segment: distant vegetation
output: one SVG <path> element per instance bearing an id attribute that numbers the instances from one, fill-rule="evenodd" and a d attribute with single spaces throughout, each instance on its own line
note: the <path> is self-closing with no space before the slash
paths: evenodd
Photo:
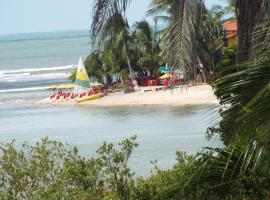
<path id="1" fill-rule="evenodd" d="M 217 6 L 208 11 L 201 0 L 189 1 L 182 9 L 180 5 L 172 5 L 172 1 L 157 1 L 153 0 L 149 6 L 147 14 L 152 20 L 151 24 L 145 20 L 137 22 L 131 26 L 127 20 L 126 11 L 129 1 L 120 1 L 116 3 L 112 0 L 106 2 L 100 1 L 96 1 L 94 9 L 93 22 L 91 29 L 92 47 L 92 51 L 85 61 L 85 65 L 90 75 L 95 77 L 102 82 L 104 76 L 111 81 L 113 76 L 117 75 L 122 82 L 129 77 L 134 79 L 134 75 L 143 76 L 156 77 L 160 67 L 168 63 L 171 68 L 177 70 L 184 71 L 189 79 L 194 79 L 195 75 L 195 66 L 199 64 L 203 64 L 206 76 L 211 76 L 210 71 L 215 72 L 216 66 L 222 58 L 222 50 L 225 43 L 225 39 L 222 26 L 222 20 L 226 13 L 222 8 Z M 184 10 L 185 14 L 176 19 L 174 14 L 181 13 L 181 10 L 173 10 L 177 7 Z M 185 57 L 172 56 L 180 53 Z M 182 23 L 181 27 L 179 23 Z"/>

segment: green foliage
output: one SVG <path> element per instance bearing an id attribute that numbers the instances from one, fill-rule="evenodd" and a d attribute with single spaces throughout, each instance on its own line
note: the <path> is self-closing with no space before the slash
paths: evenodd
<path id="1" fill-rule="evenodd" d="M 176 157 L 177 163 L 169 170 L 160 170 L 156 165 L 149 178 L 138 177 L 138 179 L 128 166 L 128 161 L 132 153 L 134 148 L 138 146 L 135 135 L 129 139 L 124 140 L 116 147 L 111 143 L 104 142 L 98 149 L 95 157 L 87 159 L 79 156 L 77 149 L 68 145 L 46 139 L 44 139 L 34 145 L 30 145 L 24 144 L 20 147 L 16 146 L 14 142 L 0 145 L 0 198 L 4 200 L 13 200 L 27 199 L 31 200 L 40 199 L 46 199 L 50 200 L 59 199 L 79 199 L 108 200 L 144 200 L 167 199 L 173 200 L 182 199 L 242 199 L 246 198 L 259 199 L 266 197 L 270 188 L 269 169 L 261 159 L 262 153 L 262 149 L 257 147 L 256 142 L 244 148 L 238 146 L 223 148 L 208 148 L 195 156 L 188 156 L 183 152 L 178 152 Z"/>
<path id="2" fill-rule="evenodd" d="M 264 30 L 257 31 L 254 37 L 254 41 L 253 56 L 257 58 L 252 61 L 248 61 L 230 66 L 222 67 L 223 68 L 220 72 L 218 80 L 214 83 L 215 93 L 220 100 L 220 104 L 222 105 L 221 114 L 223 118 L 220 124 L 220 129 L 222 137 L 226 144 L 233 142 L 236 140 L 246 144 L 250 141 L 256 140 L 261 145 L 268 149 L 270 139 L 269 135 L 270 125 L 270 115 L 267 114 L 270 109 L 268 105 L 270 92 L 269 93 L 270 75 L 269 43 L 267 35 L 270 29 L 269 23 L 263 23 Z M 225 58 L 222 64 L 231 64 L 235 63 L 235 51 L 233 52 L 229 52 L 223 57 Z"/>
<path id="3" fill-rule="evenodd" d="M 238 146 L 222 148 L 207 148 L 203 153 L 198 153 L 196 157 L 187 164 L 185 169 L 180 169 L 182 173 L 178 179 L 174 180 L 164 191 L 159 194 L 159 199 L 243 199 L 247 198 L 256 199 L 266 199 L 268 195 L 269 187 L 268 173 L 264 169 L 262 166 L 261 155 L 262 149 L 257 147 L 256 142 L 244 148 Z"/>
<path id="4" fill-rule="evenodd" d="M 152 75 L 156 75 L 159 69 L 160 64 L 163 64 L 162 62 L 160 63 L 160 40 L 158 39 L 156 31 L 151 27 L 147 21 L 141 21 L 134 24 L 133 29 L 133 33 L 132 35 L 136 44 L 137 50 L 139 52 L 139 56 L 137 59 L 137 65 L 140 67 L 141 71 L 149 71 Z"/>
<path id="5" fill-rule="evenodd" d="M 98 199 L 118 199 L 122 200 L 127 199 L 131 199 L 134 182 L 133 179 L 133 174 L 127 166 L 128 160 L 133 150 L 137 145 L 135 142 L 136 137 L 132 137 L 123 141 L 119 144 L 120 149 L 115 148 L 113 144 L 104 143 L 97 151 L 97 157 L 89 159 L 83 158 L 79 156 L 77 148 L 71 147 L 61 143 L 44 139 L 31 146 L 24 143 L 21 148 L 17 147 L 14 142 L 0 145 L 0 162 L 0 199 L 6 200 L 35 199 Z"/>
<path id="6" fill-rule="evenodd" d="M 90 53 L 85 62 L 87 72 L 101 81 L 103 76 L 111 76 L 119 74 L 122 81 L 126 80 L 130 76 L 125 72 L 129 71 L 129 73 L 135 71 L 142 74 L 148 71 L 153 75 L 157 74 L 160 64 L 160 58 L 159 54 L 160 52 L 159 41 L 156 36 L 156 32 L 152 28 L 146 21 L 137 22 L 130 28 L 125 21 L 118 15 L 122 20 L 116 20 L 108 21 L 105 25 L 99 38 L 100 40 L 98 48 Z M 132 65 L 132 69 L 128 68 L 129 64 Z M 113 15 L 112 18 L 116 18 Z"/>
<path id="7" fill-rule="evenodd" d="M 65 176 L 63 176 L 63 166 L 67 165 L 66 160 L 68 160 L 72 163 L 78 160 L 77 149 L 66 146 L 59 142 L 49 141 L 48 139 L 44 139 L 40 142 L 33 146 L 31 146 L 24 144 L 21 149 L 16 149 L 14 142 L 9 144 L 1 145 L 0 174 L 1 179 L 0 184 L 1 186 L 0 199 L 52 199 L 67 198 L 67 191 L 71 196 L 80 194 L 80 187 L 75 186 L 72 182 L 68 183 Z"/>
<path id="8" fill-rule="evenodd" d="M 104 180 L 107 186 L 113 193 L 117 195 L 120 200 L 126 200 L 131 199 L 132 195 L 132 189 L 134 186 L 133 177 L 134 173 L 131 171 L 127 165 L 128 160 L 134 148 L 139 145 L 135 142 L 137 136 L 129 138 L 123 141 L 119 144 L 121 148 L 120 151 L 114 148 L 113 144 L 107 144 L 106 142 L 96 151 L 99 157 L 99 161 L 103 167 L 101 170 L 101 174 L 104 174 L 105 179 Z"/>
<path id="9" fill-rule="evenodd" d="M 222 50 L 224 46 L 224 41 L 225 41 L 222 24 L 223 18 L 225 13 L 223 9 L 218 6 L 216 6 L 209 10 L 203 9 L 202 14 L 201 21 L 196 28 L 196 39 L 195 43 L 197 51 L 199 58 L 204 65 L 206 69 L 206 71 L 210 71 L 216 72 L 216 64 L 220 62 L 222 57 Z"/>

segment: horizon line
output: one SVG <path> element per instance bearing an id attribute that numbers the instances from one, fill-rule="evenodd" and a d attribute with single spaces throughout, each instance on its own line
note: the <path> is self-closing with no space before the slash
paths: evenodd
<path id="1" fill-rule="evenodd" d="M 36 31 L 22 32 L 4 33 L 0 33 L 0 36 L 14 35 L 25 34 L 40 33 L 49 33 L 58 32 L 73 31 L 89 31 L 90 33 L 90 28 L 86 29 L 88 28 L 80 28 L 78 29 L 66 29 L 52 30 Z"/>

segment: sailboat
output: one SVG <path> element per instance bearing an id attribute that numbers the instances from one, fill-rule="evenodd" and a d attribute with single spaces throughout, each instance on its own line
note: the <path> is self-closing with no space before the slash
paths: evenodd
<path id="1" fill-rule="evenodd" d="M 73 93 L 77 96 L 75 99 L 76 102 L 79 103 L 96 99 L 102 97 L 103 95 L 102 93 L 95 91 L 93 91 L 91 86 L 89 78 L 82 59 L 80 56 L 79 62 L 77 68 L 75 81 L 74 85 L 74 89 Z"/>
<path id="2" fill-rule="evenodd" d="M 59 90 L 58 93 L 53 95 L 49 96 L 49 99 L 53 101 L 58 100 L 69 100 L 74 99 L 76 103 L 79 103 L 92 100 L 99 98 L 103 96 L 103 93 L 100 92 L 92 87 L 86 70 L 81 57 L 80 57 L 76 72 L 76 76 L 74 84 L 64 84 L 56 86 L 52 86 L 51 89 L 55 90 Z M 62 89 L 72 89 L 73 87 L 73 93 L 64 93 L 63 94 Z"/>

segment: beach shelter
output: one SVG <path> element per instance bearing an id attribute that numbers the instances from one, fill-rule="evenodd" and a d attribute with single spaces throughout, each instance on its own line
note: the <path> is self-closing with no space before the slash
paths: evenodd
<path id="1" fill-rule="evenodd" d="M 166 65 L 159 68 L 159 72 L 161 73 L 165 73 L 165 74 L 170 72 L 170 69 L 167 63 L 166 64 Z"/>
<path id="2" fill-rule="evenodd" d="M 159 72 L 162 73 L 168 73 L 170 70 L 168 66 L 163 66 L 159 68 Z"/>
<path id="3" fill-rule="evenodd" d="M 89 78 L 86 70 L 81 57 L 80 56 L 79 62 L 77 67 L 75 83 L 74 84 L 74 94 L 79 94 L 83 93 L 88 92 L 92 89 L 91 86 Z"/>

